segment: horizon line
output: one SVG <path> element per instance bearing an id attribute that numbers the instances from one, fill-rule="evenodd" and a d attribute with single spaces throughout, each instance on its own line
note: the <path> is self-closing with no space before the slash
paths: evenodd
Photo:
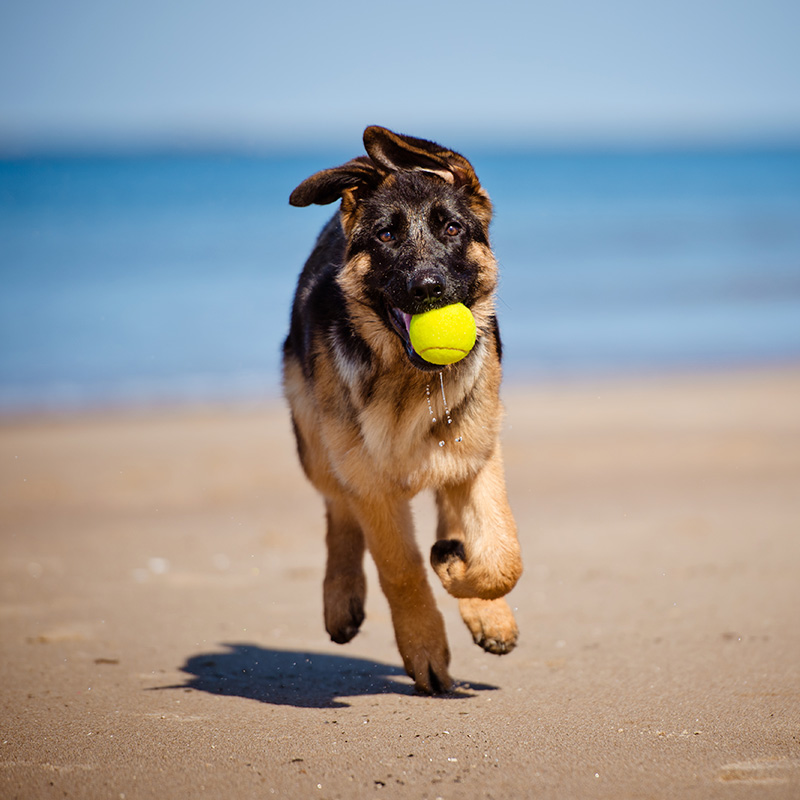
<path id="1" fill-rule="evenodd" d="M 330 136 L 291 137 L 284 135 L 252 136 L 248 135 L 159 134 L 127 136 L 123 135 L 5 136 L 0 131 L 0 160 L 21 160 L 30 158 L 199 156 L 208 155 L 254 157 L 290 157 L 322 152 L 345 153 L 361 151 L 360 129 L 355 137 L 346 136 L 339 132 Z M 457 150 L 484 153 L 514 153 L 671 152 L 686 152 L 779 150 L 792 151 L 800 149 L 800 130 L 766 130 L 733 133 L 716 131 L 700 133 L 671 132 L 663 134 L 639 133 L 627 135 L 602 132 L 591 134 L 550 134 L 506 131 L 493 134 L 465 131 L 461 137 L 448 133 L 433 140 L 450 142 L 458 138 Z"/>

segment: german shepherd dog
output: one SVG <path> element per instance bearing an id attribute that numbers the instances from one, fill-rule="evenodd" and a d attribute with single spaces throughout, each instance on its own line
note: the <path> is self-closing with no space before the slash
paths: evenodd
<path id="1" fill-rule="evenodd" d="M 355 636 L 363 620 L 366 588 L 362 559 L 369 549 L 391 611 L 397 643 L 406 671 L 422 693 L 441 693 L 450 690 L 449 653 L 443 619 L 435 603 L 413 532 L 410 499 L 423 489 L 434 489 L 438 511 L 437 540 L 431 551 L 430 563 L 447 591 L 458 599 L 460 612 L 476 643 L 489 652 L 503 655 L 515 647 L 519 630 L 505 596 L 523 572 L 516 528 L 507 500 L 499 436 L 503 410 L 499 399 L 501 346 L 494 304 L 498 268 L 487 238 L 492 206 L 470 163 L 460 155 L 431 142 L 372 126 L 363 132 L 366 155 L 310 176 L 291 193 L 291 205 L 329 204 L 341 199 L 340 210 L 322 231 L 298 281 L 284 353 L 283 380 L 304 473 L 325 499 L 327 522 L 327 564 L 323 587 L 325 626 L 333 641 L 344 644 Z M 424 361 L 414 350 L 409 338 L 409 320 L 414 314 L 460 302 L 470 308 L 477 325 L 477 343 L 463 360 L 442 368 Z"/>

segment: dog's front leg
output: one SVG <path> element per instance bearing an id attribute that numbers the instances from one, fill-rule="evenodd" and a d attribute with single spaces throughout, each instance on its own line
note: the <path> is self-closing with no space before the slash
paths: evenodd
<path id="1" fill-rule="evenodd" d="M 447 591 L 456 598 L 478 598 L 490 600 L 502 597 L 514 587 L 522 572 L 522 565 L 515 523 L 507 500 L 502 460 L 498 446 L 494 453 L 479 472 L 470 480 L 463 483 L 443 487 L 436 492 L 439 515 L 438 540 L 431 550 L 431 563 Z"/>
<path id="2" fill-rule="evenodd" d="M 368 548 L 376 564 L 381 586 L 390 606 L 397 644 L 407 673 L 413 678 L 418 689 L 427 693 L 437 693 L 449 690 L 451 683 L 448 668 L 450 657 L 443 619 L 437 607 L 425 573 L 424 562 L 414 539 L 410 507 L 407 500 L 380 498 L 351 500 L 352 506 L 366 538 Z"/>
<path id="3" fill-rule="evenodd" d="M 511 608 L 503 597 L 514 586 L 522 571 L 522 565 L 514 520 L 507 501 L 500 448 L 472 481 L 440 489 L 436 495 L 439 514 L 437 541 L 431 550 L 431 564 L 449 593 L 459 598 L 459 610 L 476 643 L 489 652 L 501 654 L 510 652 L 517 644 L 518 630 Z"/>

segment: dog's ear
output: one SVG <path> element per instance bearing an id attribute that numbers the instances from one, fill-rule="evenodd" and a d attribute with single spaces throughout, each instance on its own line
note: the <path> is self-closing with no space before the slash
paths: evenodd
<path id="1" fill-rule="evenodd" d="M 403 171 L 420 171 L 433 174 L 457 187 L 465 187 L 470 194 L 470 205 L 487 229 L 492 215 L 492 207 L 488 195 L 481 185 L 473 167 L 468 160 L 459 154 L 430 141 L 395 133 L 385 128 L 377 126 L 369 126 L 364 133 L 364 145 L 367 152 L 380 171 L 390 172 Z"/>
<path id="2" fill-rule="evenodd" d="M 369 158 L 362 156 L 352 160 L 341 166 L 323 170 L 306 179 L 291 193 L 289 201 L 291 205 L 303 207 L 313 204 L 326 205 L 338 200 L 346 191 L 363 187 L 374 187 L 379 183 L 381 176 Z"/>
<path id="3" fill-rule="evenodd" d="M 369 126 L 364 133 L 364 146 L 371 159 L 379 168 L 388 172 L 399 171 L 420 171 L 429 172 L 437 175 L 449 183 L 459 185 L 479 186 L 479 182 L 472 166 L 466 158 L 433 142 L 409 136 L 397 134 L 387 129 L 377 126 Z"/>

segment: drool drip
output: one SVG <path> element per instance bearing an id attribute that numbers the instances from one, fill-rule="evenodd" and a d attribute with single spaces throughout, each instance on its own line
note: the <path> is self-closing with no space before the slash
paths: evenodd
<path id="1" fill-rule="evenodd" d="M 431 422 L 434 423 L 437 421 L 433 411 L 431 403 L 430 390 L 430 383 L 426 387 L 426 396 L 429 414 L 431 418 Z"/>
<path id="2" fill-rule="evenodd" d="M 447 402 L 445 395 L 443 380 L 443 376 L 442 372 L 438 372 L 440 381 L 441 391 L 443 402 L 447 423 L 449 426 L 452 422 Z"/>
<path id="3" fill-rule="evenodd" d="M 443 373 L 439 372 L 439 378 L 444 411 L 447 425 L 452 425 L 452 420 L 445 393 L 443 378 Z M 426 397 L 429 414 L 431 418 L 432 424 L 437 422 L 432 406 L 430 384 L 426 384 Z M 453 440 L 458 443 L 463 441 L 463 436 L 458 436 Z M 445 447 L 445 441 L 441 439 L 438 443 L 439 447 Z"/>

